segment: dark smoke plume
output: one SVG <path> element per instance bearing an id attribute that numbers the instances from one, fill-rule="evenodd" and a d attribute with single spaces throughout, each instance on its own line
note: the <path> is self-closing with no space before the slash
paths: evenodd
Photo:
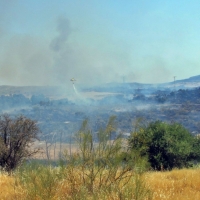
<path id="1" fill-rule="evenodd" d="M 55 51 L 59 51 L 64 47 L 71 32 L 71 29 L 69 20 L 65 18 L 59 18 L 57 21 L 57 26 L 58 36 L 52 40 L 51 44 L 50 45 L 51 49 L 53 49 Z"/>

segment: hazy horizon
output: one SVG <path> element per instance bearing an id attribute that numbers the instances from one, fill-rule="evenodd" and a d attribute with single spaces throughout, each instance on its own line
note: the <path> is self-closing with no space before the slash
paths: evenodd
<path id="1" fill-rule="evenodd" d="M 43 86 L 59 85 L 67 87 L 71 87 L 70 78 L 76 78 L 77 84 L 89 86 L 112 82 L 123 82 L 156 83 L 172 82 L 174 75 L 179 80 L 195 76 L 200 74 L 200 62 L 199 58 L 200 44 L 200 27 L 198 22 L 200 15 L 199 11 L 200 3 L 194 0 L 188 1 L 182 0 L 162 2 L 154 0 L 152 1 L 145 0 L 139 1 L 105 1 L 89 0 L 83 1 L 77 0 L 69 1 L 53 0 L 50 2 L 46 0 L 42 1 L 37 0 L 33 1 L 19 0 L 0 0 L 0 85 L 33 86 Z"/>

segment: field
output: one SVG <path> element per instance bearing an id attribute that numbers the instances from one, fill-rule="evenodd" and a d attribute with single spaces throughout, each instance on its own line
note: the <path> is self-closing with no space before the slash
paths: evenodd
<path id="1" fill-rule="evenodd" d="M 177 200 L 195 200 L 200 199 L 200 170 L 198 169 L 183 169 L 181 170 L 175 170 L 167 172 L 157 172 L 147 173 L 146 175 L 146 179 L 148 184 L 150 188 L 153 192 L 153 199 L 156 200 L 162 200 L 166 199 L 166 200 L 170 199 Z"/>
<path id="2" fill-rule="evenodd" d="M 85 184 L 81 178 L 79 169 L 73 169 L 76 173 L 71 173 L 65 168 L 59 171 L 61 169 L 54 169 L 47 167 L 42 167 L 35 170 L 27 170 L 19 173 L 19 172 L 9 176 L 4 173 L 0 174 L 0 200 L 13 200 L 11 199 L 19 200 L 28 199 L 35 200 L 50 199 L 48 200 L 71 199 L 111 199 L 115 200 L 122 199 L 130 199 L 143 200 L 147 199 L 158 200 L 200 200 L 200 169 L 186 169 L 161 172 L 146 172 L 142 175 L 132 174 L 129 181 L 125 186 L 125 179 L 123 183 L 117 184 L 113 183 L 109 190 L 102 187 L 98 189 L 98 182 L 95 182 L 93 191 L 88 192 L 84 186 Z"/>

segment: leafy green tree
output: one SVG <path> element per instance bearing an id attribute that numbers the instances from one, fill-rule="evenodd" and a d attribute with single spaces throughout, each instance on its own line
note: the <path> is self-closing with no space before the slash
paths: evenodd
<path id="1" fill-rule="evenodd" d="M 199 162 L 200 160 L 200 136 L 199 135 L 195 135 L 197 136 L 194 136 L 193 148 L 193 152 L 192 156 L 193 160 L 196 160 L 194 161 Z"/>
<path id="2" fill-rule="evenodd" d="M 188 130 L 181 125 L 177 123 L 168 124 L 160 121 L 150 123 L 147 127 L 140 127 L 140 129 L 132 133 L 129 139 L 129 148 L 133 151 L 139 152 L 142 157 L 147 157 L 150 164 L 152 168 L 158 170 L 167 169 L 171 169 L 175 167 L 185 167 L 189 165 L 189 161 L 191 161 L 194 153 L 194 137 L 190 134 Z"/>

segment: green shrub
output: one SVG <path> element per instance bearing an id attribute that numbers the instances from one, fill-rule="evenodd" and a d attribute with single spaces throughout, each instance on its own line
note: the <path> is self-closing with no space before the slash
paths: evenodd
<path id="1" fill-rule="evenodd" d="M 175 123 L 169 124 L 159 121 L 150 123 L 147 127 L 140 127 L 140 129 L 132 133 L 129 139 L 129 149 L 135 152 L 138 152 L 140 156 L 148 158 L 149 163 L 150 163 L 152 168 L 157 170 L 177 168 L 186 167 L 188 166 L 192 158 L 194 150 L 194 138 L 182 125 Z"/>
<path id="2" fill-rule="evenodd" d="M 29 200 L 37 199 L 48 200 L 52 198 L 55 194 L 56 190 L 55 191 L 56 186 L 61 179 L 62 177 L 61 171 L 57 170 L 51 166 L 38 164 L 39 163 L 34 163 L 30 164 L 26 164 L 17 171 L 16 174 L 19 183 L 25 188 L 26 194 L 26 199 L 31 199 Z"/>

